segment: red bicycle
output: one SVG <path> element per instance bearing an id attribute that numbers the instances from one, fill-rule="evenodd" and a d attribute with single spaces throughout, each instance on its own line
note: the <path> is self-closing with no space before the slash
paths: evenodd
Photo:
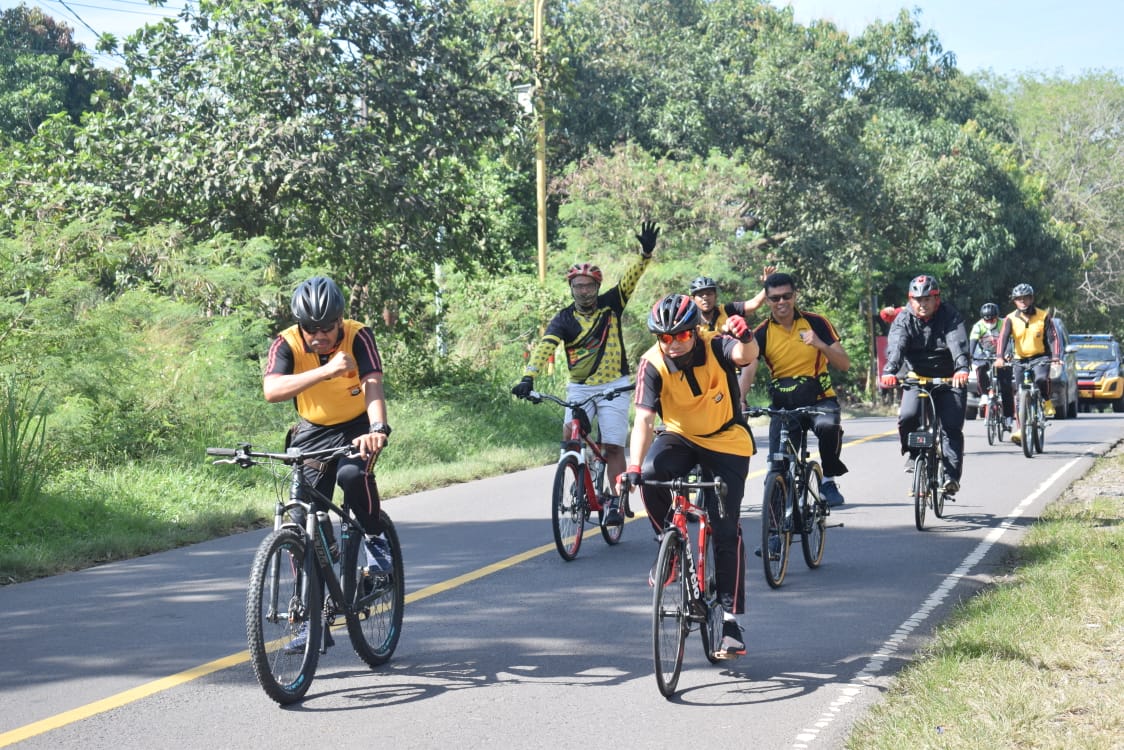
<path id="1" fill-rule="evenodd" d="M 527 397 L 533 404 L 548 400 L 570 409 L 571 416 L 566 439 L 562 444 L 553 485 L 551 514 L 555 544 L 560 555 L 566 562 L 575 559 L 581 546 L 586 523 L 593 513 L 598 513 L 600 532 L 609 545 L 619 544 L 623 531 L 623 524 L 605 524 L 609 503 L 618 498 L 612 487 L 612 479 L 606 476 L 606 463 L 598 441 L 593 438 L 591 421 L 585 407 L 596 399 L 610 400 L 635 388 L 633 384 L 616 388 L 610 388 L 580 401 L 567 401 L 552 395 L 531 391 Z M 633 516 L 625 492 L 620 498 L 620 509 L 628 518 Z"/>
<path id="2" fill-rule="evenodd" d="M 701 491 L 714 490 L 720 519 L 725 517 L 726 484 L 719 476 L 710 481 L 699 481 L 688 477 L 665 481 L 644 481 L 643 486 L 671 488 L 673 496 L 670 518 L 662 534 L 653 580 L 654 584 L 652 615 L 655 677 L 661 694 L 669 698 L 675 693 L 682 666 L 687 635 L 695 626 L 699 629 L 706 658 L 712 664 L 727 657 L 716 650 L 722 641 L 723 613 L 716 584 L 716 559 L 708 511 L 691 500 L 692 493 L 696 498 L 706 496 Z M 696 542 L 697 562 L 692 553 L 688 521 L 697 521 Z"/>

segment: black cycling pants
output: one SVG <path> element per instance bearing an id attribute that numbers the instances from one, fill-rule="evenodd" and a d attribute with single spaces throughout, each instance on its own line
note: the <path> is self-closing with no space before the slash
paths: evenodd
<path id="1" fill-rule="evenodd" d="M 827 398 L 816 403 L 815 407 L 826 413 L 807 417 L 811 422 L 811 430 L 817 437 L 821 464 L 825 477 L 836 477 L 847 473 L 848 469 L 840 459 L 843 432 L 840 422 L 841 415 L 838 401 L 834 398 Z M 770 457 L 779 452 L 780 431 L 781 427 L 780 418 L 772 418 L 770 425 L 769 445 Z"/>
<path id="2" fill-rule="evenodd" d="M 946 473 L 949 478 L 959 481 L 962 474 L 964 447 L 963 427 L 966 407 L 966 390 L 961 388 L 938 388 L 931 392 L 931 399 L 942 426 L 942 447 Z M 902 454 L 910 452 L 908 446 L 909 433 L 917 430 L 921 423 L 922 400 L 918 396 L 918 388 L 907 387 L 903 391 L 899 413 L 898 426 Z"/>
<path id="3" fill-rule="evenodd" d="M 314 466 L 304 466 L 300 468 L 304 481 L 314 485 L 317 491 L 329 498 L 333 496 L 336 483 L 342 489 L 345 507 L 349 509 L 365 533 L 374 535 L 383 532 L 379 520 L 380 502 L 376 482 L 370 471 L 374 460 L 373 456 L 364 461 L 360 458 L 340 459 L 336 462 Z M 287 446 L 311 450 L 341 447 L 369 431 L 369 422 L 366 413 L 357 418 L 339 425 L 323 426 L 302 420 L 290 430 Z M 302 525 L 305 520 L 294 515 L 294 521 Z"/>
<path id="4" fill-rule="evenodd" d="M 701 448 L 679 435 L 664 431 L 656 436 L 645 458 L 641 473 L 644 480 L 666 481 L 685 476 L 697 465 L 702 467 L 704 482 L 719 476 L 726 482 L 725 519 L 717 513 L 717 497 L 713 491 L 707 491 L 706 504 L 714 537 L 717 587 L 723 607 L 732 614 L 739 614 L 745 611 L 745 567 L 739 513 L 749 466 L 749 457 L 716 452 Z M 665 529 L 671 507 L 671 493 L 670 489 L 641 486 L 641 494 L 651 523 L 658 535 Z"/>

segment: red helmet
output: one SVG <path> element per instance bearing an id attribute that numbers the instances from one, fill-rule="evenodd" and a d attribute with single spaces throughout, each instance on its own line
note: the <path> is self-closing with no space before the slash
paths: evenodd
<path id="1" fill-rule="evenodd" d="M 588 276 L 592 278 L 600 285 L 603 280 L 603 275 L 601 269 L 597 266 L 587 262 L 572 265 L 566 272 L 566 278 L 567 282 L 578 276 Z"/>

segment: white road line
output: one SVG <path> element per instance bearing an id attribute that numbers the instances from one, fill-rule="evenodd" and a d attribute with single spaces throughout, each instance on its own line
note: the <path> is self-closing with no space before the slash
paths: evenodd
<path id="1" fill-rule="evenodd" d="M 1013 509 L 999 525 L 992 529 L 973 551 L 961 561 L 960 565 L 929 595 L 918 610 L 905 620 L 868 660 L 863 668 L 852 679 L 849 683 L 838 687 L 839 694 L 810 726 L 799 731 L 792 746 L 793 750 L 806 750 L 816 739 L 840 714 L 843 708 L 856 699 L 869 684 L 884 668 L 888 661 L 896 656 L 902 643 L 929 618 L 933 611 L 939 607 L 955 587 L 986 555 L 989 551 L 1027 510 L 1031 504 L 1083 457 L 1071 460 L 1056 471 Z"/>

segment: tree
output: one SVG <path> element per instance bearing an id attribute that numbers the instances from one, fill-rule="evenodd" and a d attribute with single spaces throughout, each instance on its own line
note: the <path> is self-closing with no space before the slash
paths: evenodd
<path id="1" fill-rule="evenodd" d="M 64 113 L 76 125 L 84 112 L 96 110 L 107 96 L 119 96 L 123 93 L 120 84 L 111 73 L 94 68 L 90 57 L 73 38 L 73 29 L 57 22 L 41 10 L 22 5 L 0 11 L 0 134 L 14 140 L 25 141 L 32 137 L 41 123 L 54 113 Z"/>
<path id="2" fill-rule="evenodd" d="M 1121 333 L 1120 318 L 1124 305 L 1124 102 L 1124 83 L 1116 73 L 1090 72 L 1073 80 L 1027 74 L 1014 81 L 992 81 L 999 95 L 1007 101 L 1015 117 L 1011 136 L 1042 181 L 1051 213 L 1072 238 L 1080 259 L 1080 276 L 1073 280 L 1079 302 L 1069 311 L 1071 328 L 1106 329 Z"/>

